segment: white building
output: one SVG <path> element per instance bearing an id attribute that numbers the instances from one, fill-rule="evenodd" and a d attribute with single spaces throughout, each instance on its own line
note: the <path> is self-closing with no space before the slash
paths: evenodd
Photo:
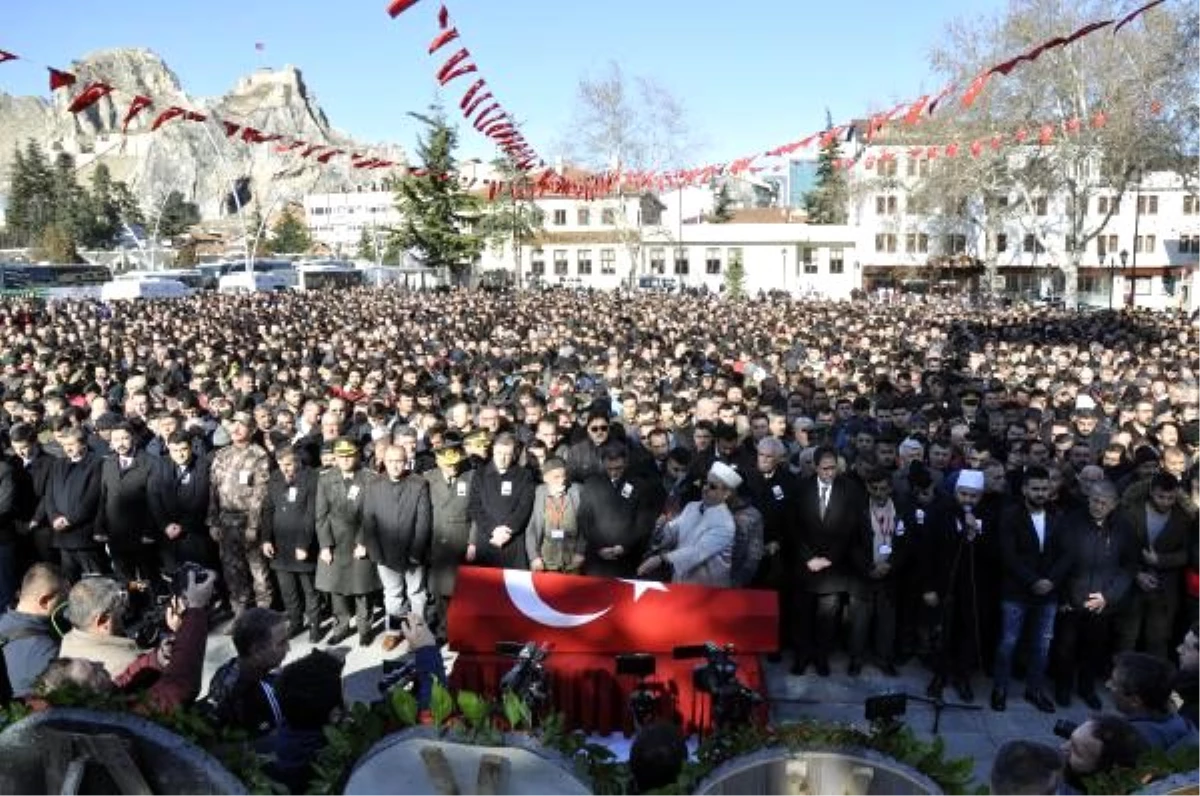
<path id="1" fill-rule="evenodd" d="M 918 207 L 912 190 L 929 166 L 927 158 L 910 158 L 907 147 L 867 147 L 851 172 L 850 222 L 857 227 L 865 290 L 921 282 L 936 290 L 938 281 L 953 289 L 982 289 L 984 253 L 994 252 L 997 264 L 996 291 L 1016 295 L 1060 295 L 1063 290 L 1063 276 L 1056 266 L 1066 257 L 1068 233 L 1064 195 L 1032 197 L 1033 207 L 1024 212 L 1011 211 L 991 230 Z M 1186 189 L 1179 175 L 1166 172 L 1149 172 L 1119 200 L 1101 188 L 1091 189 L 1085 233 L 1093 231 L 1116 202 L 1117 207 L 1099 234 L 1087 242 L 1078 273 L 1078 301 L 1095 306 L 1131 304 L 1154 309 L 1181 308 L 1196 309 L 1200 304 L 1195 285 L 1200 254 L 1200 197 Z M 971 197 L 970 215 L 979 217 L 981 197 Z M 1015 194 L 999 199 L 1016 205 L 1023 200 Z M 887 150 L 895 157 L 886 161 L 879 156 Z"/>
<path id="2" fill-rule="evenodd" d="M 395 195 L 393 191 L 373 190 L 310 194 L 303 198 L 305 221 L 311 235 L 315 240 L 328 246 L 336 253 L 343 256 L 353 256 L 364 230 L 381 244 L 385 241 L 389 229 L 399 225 L 401 218 L 395 207 Z"/>

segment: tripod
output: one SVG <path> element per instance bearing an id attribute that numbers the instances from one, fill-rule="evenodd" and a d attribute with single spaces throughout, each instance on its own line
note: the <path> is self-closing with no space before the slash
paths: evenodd
<path id="1" fill-rule="evenodd" d="M 911 700 L 932 706 L 934 710 L 934 719 L 931 732 L 936 735 L 940 733 L 940 720 L 943 711 L 947 709 L 957 709 L 967 711 L 981 711 L 983 706 L 966 703 L 955 703 L 947 702 L 939 696 L 935 698 L 905 694 L 897 694 L 903 700 Z M 905 706 L 902 701 L 898 714 L 904 714 Z"/>

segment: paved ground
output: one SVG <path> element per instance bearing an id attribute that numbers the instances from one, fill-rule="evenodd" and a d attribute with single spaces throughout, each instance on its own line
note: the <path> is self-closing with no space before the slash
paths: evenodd
<path id="1" fill-rule="evenodd" d="M 766 665 L 768 696 L 773 700 L 772 717 L 777 722 L 806 717 L 852 724 L 865 728 L 863 701 L 868 697 L 890 692 L 923 695 L 930 675 L 915 661 L 901 668 L 899 677 L 886 677 L 869 664 L 856 679 L 845 674 L 846 659 L 835 656 L 830 677 L 820 678 L 811 670 L 803 677 L 790 676 L 787 662 Z M 1007 712 L 995 713 L 987 705 L 991 687 L 989 679 L 978 675 L 973 682 L 980 711 L 945 710 L 939 726 L 950 756 L 973 758 L 977 782 L 985 782 L 996 750 L 1004 741 L 1018 737 L 1043 741 L 1056 745 L 1061 743 L 1051 732 L 1057 718 L 1080 722 L 1091 712 L 1076 698 L 1072 706 L 1053 715 L 1040 713 L 1021 698 L 1023 686 L 1018 680 L 1011 686 Z M 383 658 L 397 657 L 406 651 L 404 644 L 385 656 L 377 639 L 369 648 L 360 648 L 354 636 L 339 648 L 346 654 L 345 689 L 349 701 L 371 701 L 379 698 L 377 687 Z M 205 689 L 214 670 L 235 654 L 229 637 L 216 631 L 209 637 L 204 678 Z M 932 737 L 933 707 L 909 701 L 906 722 L 925 738 Z M 304 635 L 293 641 L 289 661 L 313 649 Z M 629 741 L 618 736 L 603 740 L 619 754 L 625 754 Z M 1113 708 L 1106 692 L 1099 690 L 1106 709 Z M 956 700 L 953 689 L 946 688 L 946 700 Z M 448 668 L 453 665 L 453 654 L 446 655 Z"/>

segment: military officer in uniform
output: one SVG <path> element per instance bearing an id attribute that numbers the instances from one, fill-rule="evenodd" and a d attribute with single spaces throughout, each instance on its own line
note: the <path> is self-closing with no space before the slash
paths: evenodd
<path id="1" fill-rule="evenodd" d="M 251 441 L 256 427 L 250 412 L 240 411 L 233 415 L 229 433 L 231 444 L 214 454 L 210 475 L 210 496 L 208 510 L 208 523 L 213 539 L 217 542 L 223 571 L 235 616 L 251 605 L 251 598 L 258 607 L 270 608 L 273 600 L 269 565 L 261 550 L 259 538 L 262 505 L 265 498 L 269 479 L 269 456 L 263 448 Z"/>
<path id="2" fill-rule="evenodd" d="M 474 472 L 463 467 L 464 455 L 459 446 L 448 446 L 435 451 L 437 468 L 423 475 L 429 483 L 432 512 L 432 540 L 429 564 L 429 598 L 426 602 L 426 622 L 439 640 L 444 641 L 446 637 L 446 616 L 455 585 L 458 566 L 464 559 L 471 531 L 470 508 L 470 497 Z"/>
<path id="3" fill-rule="evenodd" d="M 368 595 L 382 588 L 375 563 L 369 559 L 362 523 L 362 511 L 367 489 L 376 477 L 374 473 L 360 466 L 357 446 L 349 438 L 340 438 L 334 444 L 335 467 L 321 473 L 318 480 L 316 499 L 316 531 L 320 550 L 316 576 L 316 589 L 330 594 L 336 622 L 327 643 L 336 645 L 350 636 L 350 606 L 353 599 L 360 646 L 369 646 L 373 638 L 370 626 Z"/>

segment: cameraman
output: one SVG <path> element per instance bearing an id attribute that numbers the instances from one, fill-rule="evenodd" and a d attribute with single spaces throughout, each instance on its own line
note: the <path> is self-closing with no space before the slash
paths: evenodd
<path id="1" fill-rule="evenodd" d="M 125 621 L 129 600 L 127 590 L 110 577 L 90 577 L 79 580 L 69 592 L 67 612 L 72 628 L 63 638 L 60 651 L 61 657 L 87 659 L 101 664 L 114 679 L 132 665 L 142 654 L 134 640 L 125 635 Z"/>
<path id="2" fill-rule="evenodd" d="M 1099 714 L 1075 727 L 1062 747 L 1066 765 L 1065 780 L 1075 792 L 1086 792 L 1082 781 L 1083 777 L 1106 772 L 1116 767 L 1129 768 L 1135 766 L 1138 759 L 1151 748 L 1134 726 L 1125 718 L 1110 714 Z"/>
<path id="3" fill-rule="evenodd" d="M 266 734 L 280 725 L 282 719 L 273 685 L 273 671 L 282 663 L 289 650 L 290 626 L 285 615 L 267 608 L 251 607 L 234 621 L 231 638 L 238 655 L 221 666 L 211 678 L 205 703 L 216 725 L 242 729 L 254 736 Z"/>
<path id="4" fill-rule="evenodd" d="M 1170 750 L 1187 745 L 1195 745 L 1197 741 L 1196 731 L 1174 708 L 1171 699 L 1175 678 L 1175 668 L 1168 662 L 1145 653 L 1123 652 L 1115 656 L 1113 669 L 1108 685 L 1113 697 L 1114 706 L 1137 730 L 1152 748 Z"/>

